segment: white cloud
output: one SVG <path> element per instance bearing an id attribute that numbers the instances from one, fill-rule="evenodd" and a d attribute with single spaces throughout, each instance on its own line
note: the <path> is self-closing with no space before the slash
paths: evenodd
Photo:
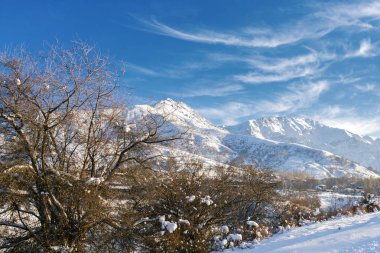
<path id="1" fill-rule="evenodd" d="M 177 78 L 182 78 L 187 77 L 193 73 L 197 71 L 201 71 L 211 69 L 216 67 L 220 64 L 216 62 L 207 61 L 207 60 L 192 61 L 186 62 L 181 62 L 174 66 L 170 66 L 151 68 L 141 66 L 127 62 L 123 62 L 123 70 L 127 73 L 131 71 L 136 72 L 142 74 L 146 76 L 158 77 Z"/>
<path id="2" fill-rule="evenodd" d="M 245 83 L 254 84 L 288 81 L 295 78 L 314 77 L 322 72 L 328 66 L 329 62 L 333 61 L 337 58 L 335 54 L 315 51 L 310 49 L 311 53 L 287 58 L 274 58 L 258 56 L 238 56 L 223 54 L 210 54 L 209 58 L 214 61 L 225 62 L 242 62 L 247 64 L 248 68 L 253 69 L 253 70 L 245 74 L 235 75 L 234 78 Z"/>
<path id="3" fill-rule="evenodd" d="M 310 64 L 315 64 L 319 62 L 320 61 L 320 57 L 315 53 L 312 53 L 304 55 L 288 58 L 272 58 L 256 59 L 252 59 L 248 62 L 252 65 L 262 70 L 270 72 L 282 72 L 288 70 L 293 67 L 299 68 L 301 66 L 306 66 Z"/>
<path id="4" fill-rule="evenodd" d="M 339 105 L 330 105 L 328 106 L 323 108 L 318 111 L 318 114 L 314 115 L 314 119 L 316 117 L 320 119 L 320 118 L 324 117 L 325 118 L 335 118 L 341 115 L 351 115 L 356 112 L 354 108 L 346 108 Z M 318 115 L 320 116 L 317 116 Z"/>
<path id="5" fill-rule="evenodd" d="M 321 95 L 323 93 L 329 89 L 329 83 L 325 81 L 320 81 L 315 83 L 299 85 L 294 85 L 289 88 L 287 92 L 281 93 L 269 100 L 261 100 L 254 102 L 242 103 L 244 102 L 229 102 L 223 105 L 216 107 L 199 108 L 198 111 L 207 118 L 215 120 L 221 120 L 225 124 L 230 124 L 237 123 L 240 117 L 241 118 L 249 116 L 254 116 L 258 114 L 265 115 L 269 115 L 279 113 L 291 113 L 301 109 L 307 108 L 316 103 Z"/>
<path id="6" fill-rule="evenodd" d="M 154 19 L 150 20 L 144 20 L 140 19 L 141 22 L 146 25 L 150 31 L 158 34 L 184 40 L 210 44 L 221 44 L 229 46 L 252 47 L 265 47 L 272 48 L 297 42 L 304 39 L 319 38 L 330 32 L 330 27 L 323 27 L 311 20 L 308 21 L 304 20 L 301 22 L 294 24 L 288 27 L 283 27 L 277 30 L 272 31 L 272 30 L 248 27 L 234 33 L 218 32 L 207 30 L 201 30 L 194 32 L 179 30 L 164 24 Z M 314 23 L 314 26 L 304 25 L 304 23 L 310 23 Z"/>
<path id="7" fill-rule="evenodd" d="M 363 136 L 365 135 L 380 138 L 380 117 L 362 117 L 357 115 L 351 117 L 347 116 L 332 118 L 320 118 L 319 121 L 329 126 L 344 129 L 356 134 Z"/>
<path id="8" fill-rule="evenodd" d="M 204 116 L 209 119 L 222 121 L 222 123 L 228 125 L 232 125 L 238 123 L 238 118 L 251 115 L 252 111 L 251 113 L 252 103 L 230 102 L 226 103 L 226 104 L 215 107 L 210 107 L 198 108 L 197 111 Z"/>
<path id="9" fill-rule="evenodd" d="M 372 46 L 371 41 L 368 39 L 364 40 L 362 40 L 360 44 L 360 46 L 357 52 L 356 53 L 357 56 L 367 56 L 371 55 L 371 51 L 373 47 Z"/>
<path id="10" fill-rule="evenodd" d="M 256 46 L 255 45 L 254 41 L 243 38 L 229 34 L 226 34 L 209 31 L 202 31 L 194 33 L 186 32 L 181 31 L 168 26 L 154 19 L 149 21 L 144 19 L 142 22 L 152 29 L 153 32 L 163 35 L 189 41 L 199 42 L 211 44 L 219 44 L 250 47 Z"/>
<path id="11" fill-rule="evenodd" d="M 150 20 L 140 19 L 138 20 L 145 25 L 147 30 L 158 34 L 184 40 L 202 43 L 213 44 L 220 44 L 229 46 L 248 47 L 265 47 L 272 48 L 289 44 L 296 43 L 302 40 L 318 39 L 326 35 L 339 28 L 356 27 L 358 31 L 373 29 L 374 27 L 371 23 L 380 18 L 380 3 L 376 1 L 358 2 L 351 4 L 321 4 L 313 6 L 314 12 L 295 22 L 286 24 L 275 29 L 271 29 L 259 27 L 246 27 L 233 32 L 219 32 L 208 30 L 187 31 L 173 28 L 154 19 Z"/>
<path id="12" fill-rule="evenodd" d="M 123 65 L 123 67 L 127 73 L 130 71 L 132 71 L 140 73 L 144 75 L 153 76 L 158 76 L 160 75 L 157 71 L 144 67 L 133 64 L 132 63 L 124 62 Z"/>
<path id="13" fill-rule="evenodd" d="M 361 85 L 355 85 L 355 88 L 361 92 L 370 92 L 375 91 L 376 87 L 376 85 L 374 84 L 363 84 Z"/>
<path id="14" fill-rule="evenodd" d="M 336 4 L 328 5 L 321 5 L 322 10 L 317 14 L 323 18 L 329 19 L 333 22 L 335 22 L 337 27 L 350 26 L 355 26 L 362 29 L 367 30 L 375 27 L 370 23 L 380 18 L 380 3 L 377 1 L 358 1 L 351 3 Z"/>
<path id="15" fill-rule="evenodd" d="M 180 93 L 178 92 L 170 94 L 172 95 L 184 97 L 197 97 L 201 96 L 220 97 L 240 93 L 244 90 L 243 86 L 239 84 L 224 84 L 218 85 L 214 87 L 210 87 L 210 83 L 201 82 L 204 83 L 203 87 L 197 88 L 192 88 Z"/>
<path id="16" fill-rule="evenodd" d="M 274 82 L 288 81 L 295 78 L 310 77 L 314 77 L 322 73 L 325 68 L 322 64 L 336 59 L 336 55 L 328 53 L 319 53 L 314 51 L 308 54 L 287 58 L 264 58 L 250 59 L 249 62 L 252 66 L 264 72 L 264 73 L 253 72 L 243 75 L 237 75 L 236 79 L 247 83 L 256 84 Z"/>
<path id="17" fill-rule="evenodd" d="M 360 43 L 360 44 L 359 48 L 355 51 L 346 53 L 345 58 L 364 57 L 369 57 L 376 56 L 375 49 L 370 39 L 363 39 Z"/>
<path id="18" fill-rule="evenodd" d="M 354 108 L 347 108 L 338 105 L 334 105 L 323 108 L 316 113 L 308 116 L 315 119 L 326 125 L 333 127 L 344 129 L 356 134 L 362 135 L 362 136 L 366 135 L 376 137 L 380 137 L 380 116 L 376 115 L 364 115 L 360 113 Z"/>
<path id="19" fill-rule="evenodd" d="M 329 83 L 325 81 L 319 81 L 319 82 L 303 85 L 295 85 L 291 86 L 287 92 L 281 94 L 274 98 L 269 101 L 258 101 L 255 106 L 255 112 L 267 113 L 281 113 L 285 112 L 290 113 L 295 112 L 300 109 L 306 108 L 315 103 L 318 102 L 320 95 L 329 89 Z"/>
<path id="20" fill-rule="evenodd" d="M 289 69 L 286 71 L 277 71 L 274 73 L 266 73 L 250 72 L 246 74 L 240 75 L 236 75 L 234 78 L 245 83 L 252 84 L 259 84 L 275 82 L 289 81 L 289 80 L 297 78 L 313 76 L 321 71 L 317 66 L 305 66 L 307 67 Z"/>
<path id="21" fill-rule="evenodd" d="M 340 75 L 339 77 L 338 75 L 338 80 L 336 81 L 337 83 L 346 84 L 351 84 L 356 83 L 362 79 L 363 78 L 358 77 L 354 77 L 350 75 Z"/>

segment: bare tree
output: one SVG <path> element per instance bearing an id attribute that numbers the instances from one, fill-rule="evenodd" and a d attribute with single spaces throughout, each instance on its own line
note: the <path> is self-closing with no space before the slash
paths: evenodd
<path id="1" fill-rule="evenodd" d="M 163 118 L 146 116 L 139 126 L 133 128 L 126 120 L 126 106 L 114 99 L 118 81 L 117 73 L 110 70 L 109 62 L 92 47 L 78 41 L 69 50 L 55 44 L 36 58 L 21 48 L 0 54 L 0 207 L 0 249 L 8 249 L 12 251 L 21 251 L 28 248 L 31 252 L 69 251 L 74 252 L 85 251 L 87 236 L 94 233 L 93 229 L 106 226 L 110 229 L 122 226 L 116 217 L 112 215 L 112 190 L 110 186 L 115 173 L 130 164 L 147 160 L 146 152 L 141 158 L 142 153 L 150 144 L 160 143 L 179 138 L 179 136 L 160 138 L 158 131 L 166 122 Z"/>

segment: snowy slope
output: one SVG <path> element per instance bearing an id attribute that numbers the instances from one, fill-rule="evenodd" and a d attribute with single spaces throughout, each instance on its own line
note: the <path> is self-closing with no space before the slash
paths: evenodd
<path id="1" fill-rule="evenodd" d="M 228 251 L 223 252 L 258 253 L 302 253 L 306 252 L 311 253 L 321 252 L 348 253 L 356 252 L 371 253 L 380 252 L 380 212 L 369 214 L 340 218 L 293 229 L 281 234 L 277 234 L 270 238 L 262 241 L 252 249 Z"/>
<path id="2" fill-rule="evenodd" d="M 241 135 L 235 135 L 231 134 L 224 139 L 225 143 L 239 154 L 237 158 L 243 161 L 247 164 L 253 164 L 259 167 L 273 168 L 281 171 L 290 172 L 305 172 L 318 178 L 351 176 L 364 177 L 377 177 L 377 174 L 356 163 L 326 151 L 312 148 L 298 144 L 279 142 Z"/>
<path id="3" fill-rule="evenodd" d="M 198 158 L 204 158 L 209 164 L 211 159 L 217 162 L 215 163 L 226 163 L 236 156 L 235 152 L 224 144 L 223 139 L 230 133 L 226 130 L 215 126 L 197 113 L 191 108 L 185 104 L 180 102 L 176 102 L 171 99 L 166 99 L 153 106 L 143 105 L 138 105 L 129 112 L 129 120 L 141 117 L 141 115 L 156 115 L 165 117 L 169 124 L 166 124 L 166 131 L 170 136 L 170 132 L 175 133 L 181 132 L 185 134 L 183 139 L 167 144 L 171 147 L 172 155 L 177 156 L 189 157 L 189 154 L 194 154 Z M 165 153 L 168 153 L 168 148 L 164 147 Z"/>
<path id="4" fill-rule="evenodd" d="M 169 144 L 171 148 L 165 147 L 165 154 L 170 150 L 173 156 L 182 156 L 187 157 L 192 153 L 194 157 L 203 158 L 209 164 L 211 160 L 220 163 L 239 162 L 277 170 L 291 172 L 304 171 L 318 178 L 348 176 L 371 177 L 378 177 L 378 175 L 355 162 L 318 147 L 312 147 L 306 143 L 297 142 L 295 137 L 299 136 L 301 132 L 311 132 L 313 127 L 310 122 L 301 122 L 296 130 L 287 129 L 277 124 L 272 124 L 270 130 L 266 130 L 264 126 L 257 127 L 252 124 L 244 125 L 244 124 L 226 129 L 215 126 L 186 104 L 169 99 L 165 99 L 153 106 L 143 105 L 136 106 L 129 114 L 130 119 L 137 118 L 147 114 L 164 116 L 170 124 L 165 129 L 166 134 L 172 132 L 187 132 L 185 139 Z"/>
<path id="5" fill-rule="evenodd" d="M 227 128 L 233 133 L 242 133 L 259 138 L 289 143 L 296 143 L 323 150 L 345 157 L 345 158 L 359 163 L 365 166 L 370 166 L 380 171 L 380 141 L 367 136 L 363 137 L 345 130 L 326 126 L 316 121 L 298 117 L 272 117 L 268 118 L 263 118 L 256 120 L 250 120 L 241 124 Z"/>

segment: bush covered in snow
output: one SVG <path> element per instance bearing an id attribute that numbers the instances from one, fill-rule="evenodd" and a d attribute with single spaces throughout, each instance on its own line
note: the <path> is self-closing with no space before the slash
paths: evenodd
<path id="1" fill-rule="evenodd" d="M 372 212 L 379 211 L 380 209 L 380 203 L 375 199 L 375 195 L 372 193 L 364 193 L 362 197 L 361 204 L 361 205 L 367 213 L 368 212 Z"/>
<path id="2" fill-rule="evenodd" d="M 186 163 L 187 170 L 179 171 L 159 172 L 156 177 L 149 179 L 145 189 L 145 194 L 141 194 L 138 203 L 135 207 L 147 218 L 136 227 L 142 232 L 140 248 L 150 252 L 208 252 L 212 249 L 220 249 L 240 244 L 244 236 L 242 227 L 247 226 L 247 215 L 263 218 L 268 216 L 264 207 L 273 203 L 277 195 L 275 191 L 278 182 L 272 180 L 270 173 L 261 172 L 251 168 L 244 168 L 238 171 L 232 168 L 213 168 L 217 173 L 211 178 L 199 162 Z"/>
<path id="3" fill-rule="evenodd" d="M 320 220 L 323 218 L 323 214 L 319 211 L 320 205 L 320 201 L 317 195 L 311 195 L 305 192 L 290 191 L 285 193 L 282 197 L 284 198 L 284 201 L 280 202 L 277 210 L 279 211 L 280 226 L 284 227 L 288 227 L 301 226 L 306 219 L 306 221 L 313 220 Z"/>

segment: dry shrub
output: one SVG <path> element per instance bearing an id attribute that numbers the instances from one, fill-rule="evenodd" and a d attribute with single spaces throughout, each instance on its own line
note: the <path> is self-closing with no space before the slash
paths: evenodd
<path id="1" fill-rule="evenodd" d="M 306 192 L 291 192 L 282 197 L 287 200 L 284 201 L 285 205 L 282 207 L 282 211 L 279 215 L 280 219 L 280 226 L 286 227 L 301 226 L 305 220 L 320 220 L 324 218 L 324 214 L 319 211 L 320 205 L 320 200 L 318 196 L 310 194 Z"/>
<path id="2" fill-rule="evenodd" d="M 241 228 L 246 222 L 248 217 L 262 217 L 267 216 L 261 206 L 268 205 L 274 201 L 276 193 L 277 182 L 273 181 L 270 173 L 262 172 L 250 167 L 237 170 L 233 168 L 213 168 L 212 176 L 198 161 L 193 163 L 186 163 L 186 170 L 178 171 L 157 172 L 149 179 L 131 188 L 129 192 L 135 194 L 135 200 L 133 204 L 134 210 L 141 214 L 141 218 L 135 222 L 135 233 L 140 235 L 141 249 L 150 252 L 209 252 L 216 244 L 215 237 L 228 237 L 237 244 L 241 241 L 230 234 L 240 234 L 244 232 Z M 225 234 L 220 228 L 224 225 L 229 227 L 229 233 Z M 170 226 L 176 226 L 176 230 L 170 230 Z"/>

